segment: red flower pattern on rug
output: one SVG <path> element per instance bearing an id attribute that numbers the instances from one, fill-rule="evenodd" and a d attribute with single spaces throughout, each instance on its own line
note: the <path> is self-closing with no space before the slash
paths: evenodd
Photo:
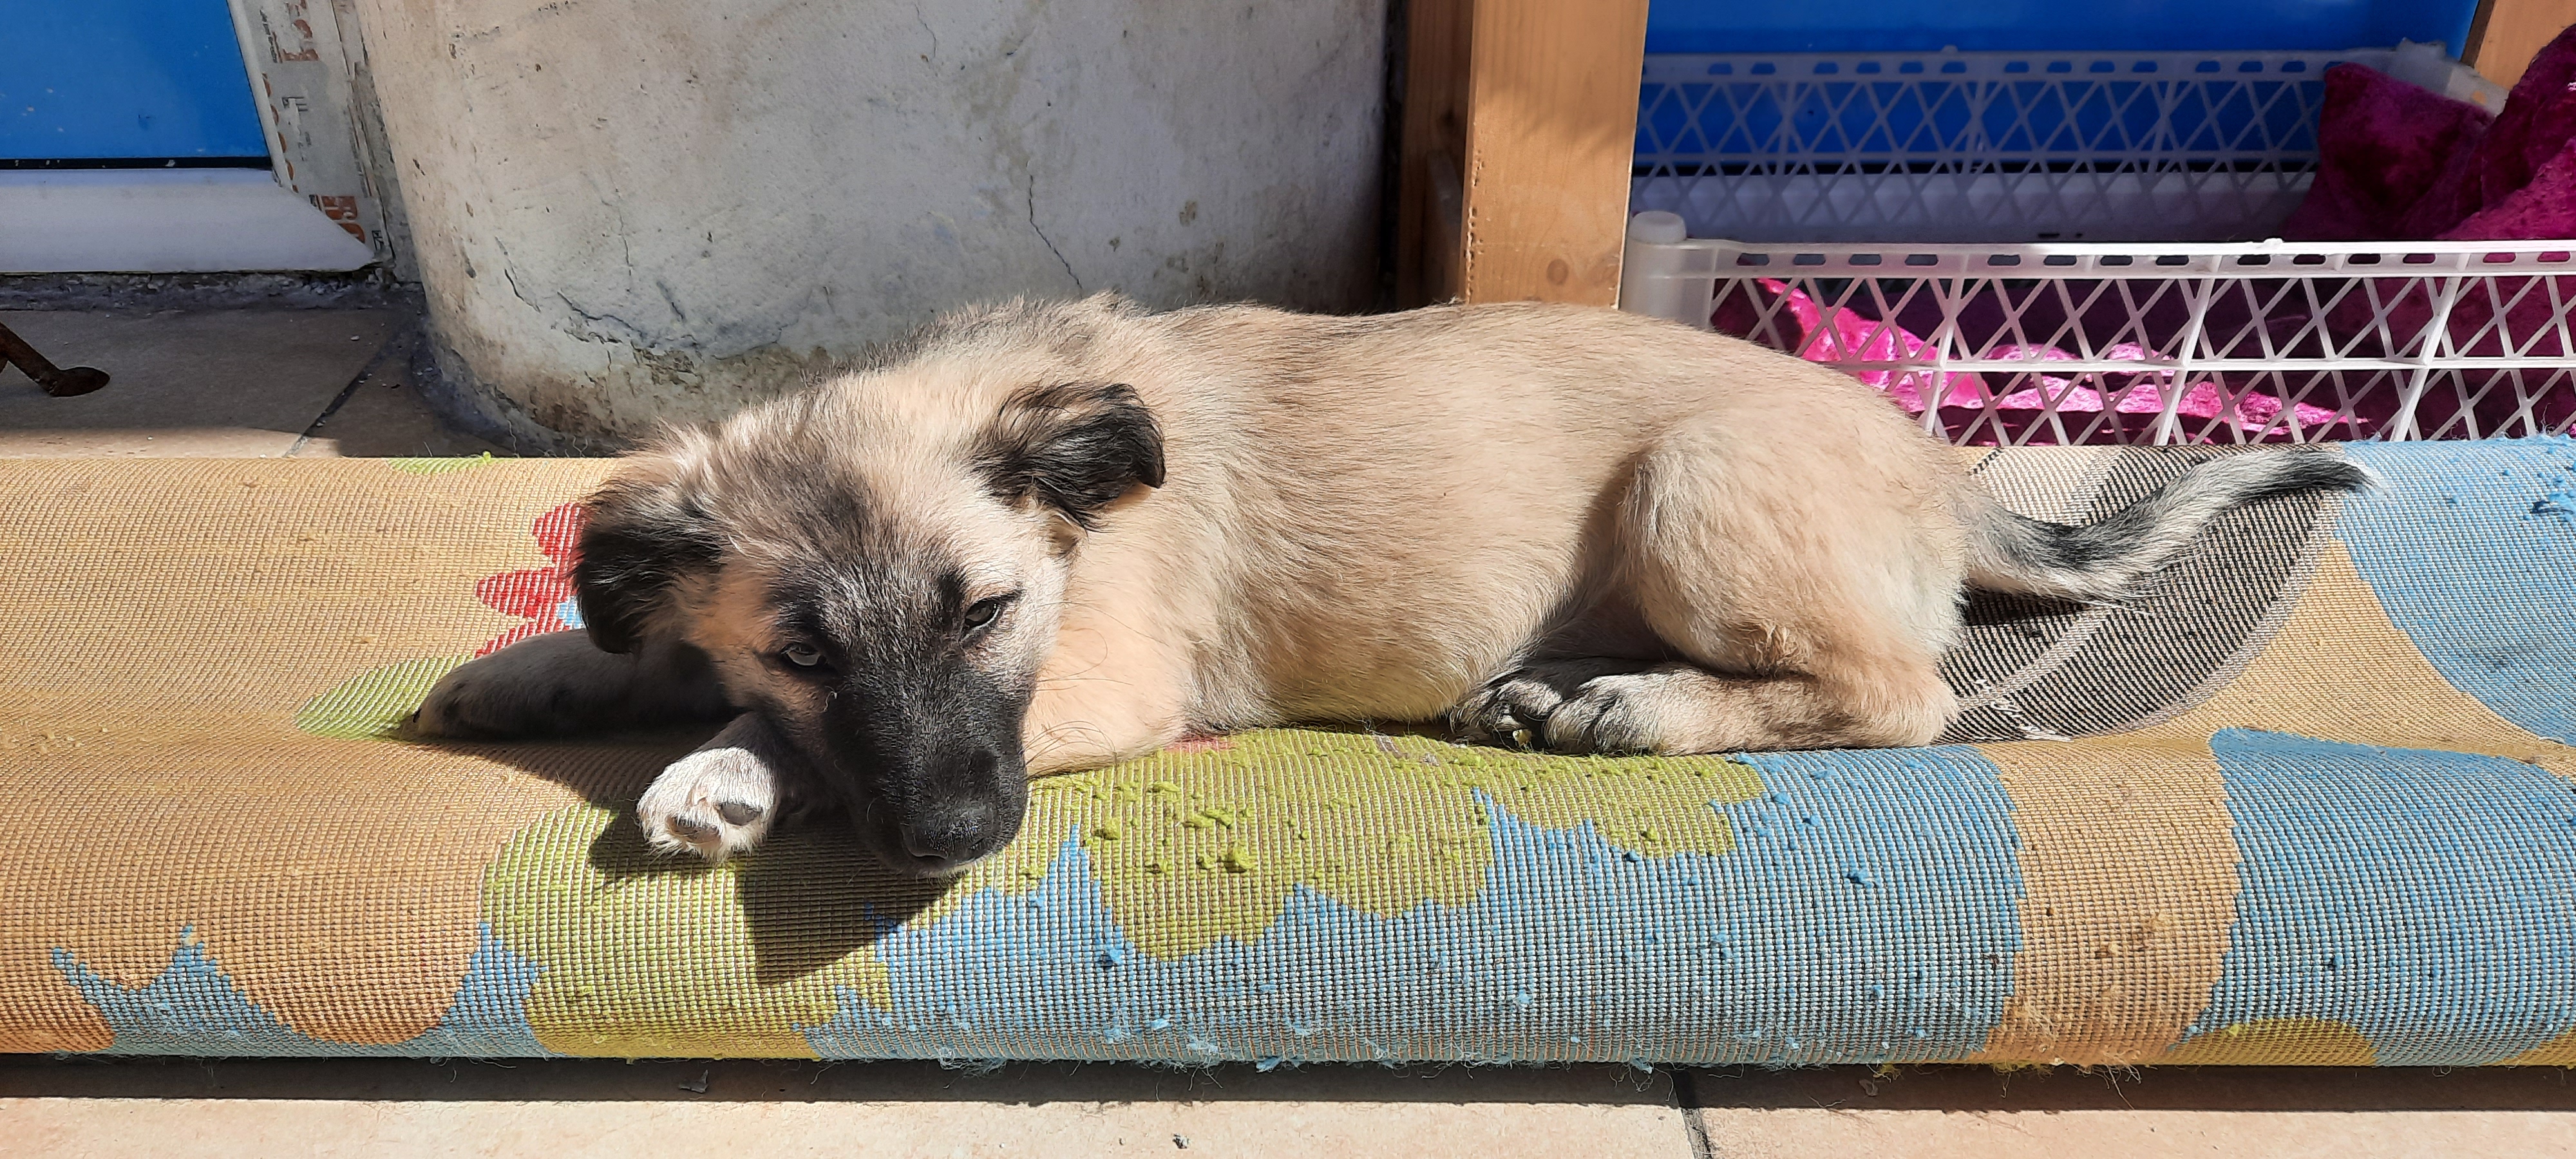
<path id="1" fill-rule="evenodd" d="M 533 636 L 582 626 L 571 575 L 584 516 L 578 500 L 554 507 L 535 520 L 531 531 L 550 563 L 547 567 L 507 572 L 487 577 L 476 584 L 477 599 L 498 612 L 527 620 L 482 645 L 475 654 L 478 658 Z"/>

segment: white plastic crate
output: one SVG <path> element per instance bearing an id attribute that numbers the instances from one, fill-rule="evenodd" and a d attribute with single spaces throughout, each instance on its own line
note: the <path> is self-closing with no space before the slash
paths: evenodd
<path id="1" fill-rule="evenodd" d="M 1620 307 L 1732 333 L 1838 368 L 1882 389 L 1958 444 L 2306 441 L 2485 437 L 2568 433 L 2576 423 L 2575 242 L 1929 246 L 1803 246 L 1639 239 L 1678 224 L 1646 217 L 1631 228 Z"/>
<path id="2" fill-rule="evenodd" d="M 2198 54 L 1941 54 L 1774 57 L 1649 57 L 1634 202 L 1620 307 L 1744 336 L 1856 375 L 1961 444 L 2299 441 L 2484 437 L 2568 432 L 2576 426 L 2575 241 L 2321 244 L 2230 241 L 2274 229 L 2308 189 L 2324 66 L 2351 60 L 2499 108 L 2502 92 L 2423 45 L 2374 52 Z"/>
<path id="3" fill-rule="evenodd" d="M 1812 243 L 2258 240 L 2271 235 L 2305 194 L 2312 178 L 2323 72 L 2335 62 L 2356 62 L 2498 110 L 2504 91 L 2444 57 L 2437 45 L 2335 52 L 2149 53 L 1913 53 L 1646 57 L 1630 211 L 1663 210 L 1681 214 L 1693 236 Z"/>

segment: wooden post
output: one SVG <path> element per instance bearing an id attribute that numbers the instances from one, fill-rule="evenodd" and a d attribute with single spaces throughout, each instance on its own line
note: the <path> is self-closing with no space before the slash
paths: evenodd
<path id="1" fill-rule="evenodd" d="M 2517 82 L 2539 50 L 2576 22 L 2576 0 L 2484 0 L 2478 7 L 2461 59 L 2490 80 L 2509 88 Z"/>
<path id="2" fill-rule="evenodd" d="M 1615 303 L 1630 189 L 1647 9 L 1646 0 L 1472 0 L 1463 173 L 1461 293 L 1468 302 L 1539 300 L 1608 306 Z"/>
<path id="3" fill-rule="evenodd" d="M 1462 159 L 1466 153 L 1467 87 L 1472 0 L 1409 0 L 1407 12 L 1406 89 L 1400 158 L 1396 264 L 1398 305 L 1407 308 L 1450 300 L 1458 296 L 1459 245 L 1458 200 Z"/>

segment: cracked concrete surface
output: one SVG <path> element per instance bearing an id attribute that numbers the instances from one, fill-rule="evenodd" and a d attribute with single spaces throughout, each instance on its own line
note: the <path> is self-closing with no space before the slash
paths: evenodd
<path id="1" fill-rule="evenodd" d="M 1081 278 L 1074 270 L 1070 261 L 1064 255 L 1061 249 L 1049 238 L 1037 219 L 1036 175 L 1032 173 L 1028 176 L 1027 195 L 1029 225 L 1062 265 L 1077 294 L 1084 292 Z"/>
<path id="2" fill-rule="evenodd" d="M 713 419 L 795 383 L 807 369 L 900 336 L 944 309 L 995 299 L 1115 290 L 1157 307 L 1242 298 L 1338 312 L 1365 307 L 1375 295 L 1387 0 L 1248 6 L 1205 0 L 987 0 L 941 5 L 885 0 L 818 6 L 771 0 L 712 6 L 527 5 L 499 0 L 428 6 L 358 0 L 393 151 L 407 159 L 403 186 L 442 368 L 488 403 L 486 418 L 534 437 L 601 446 L 646 433 L 664 419 Z"/>

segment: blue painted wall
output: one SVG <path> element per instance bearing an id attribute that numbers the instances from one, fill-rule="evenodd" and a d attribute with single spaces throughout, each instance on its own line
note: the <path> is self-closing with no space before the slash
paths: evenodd
<path id="1" fill-rule="evenodd" d="M 240 48 L 224 0 L 0 0 L 0 160 L 133 158 L 240 159 L 265 165 L 267 152 Z"/>
<path id="2" fill-rule="evenodd" d="M 1648 53 L 1901 51 L 1976 50 L 2126 50 L 2130 51 L 2321 50 L 2391 46 L 2401 39 L 2444 42 L 2455 56 L 2464 44 L 2475 0 L 2299 0 L 2252 5 L 2236 0 L 1959 0 L 1848 0 L 1830 5 L 1747 3 L 1737 0 L 1654 0 L 1649 12 Z"/>

